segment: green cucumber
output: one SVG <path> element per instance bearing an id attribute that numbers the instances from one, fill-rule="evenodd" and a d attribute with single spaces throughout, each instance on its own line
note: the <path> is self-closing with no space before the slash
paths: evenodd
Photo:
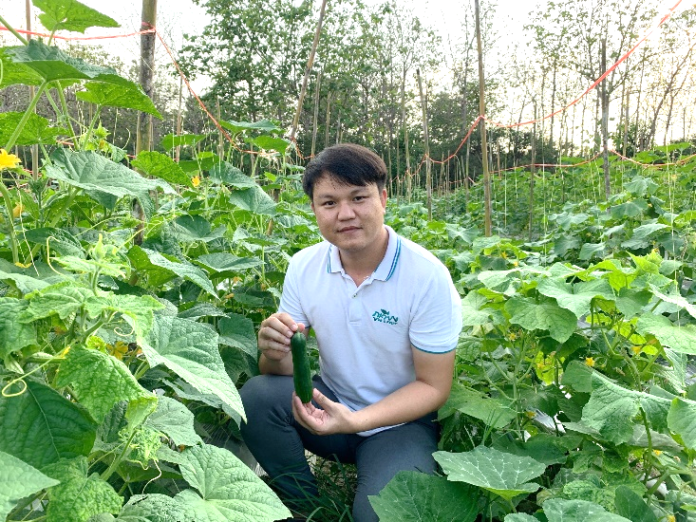
<path id="1" fill-rule="evenodd" d="M 311 402 L 313 393 L 313 387 L 309 362 L 306 347 L 306 338 L 302 333 L 296 332 L 291 339 L 291 346 L 293 365 L 293 375 L 295 392 L 304 404 Z"/>

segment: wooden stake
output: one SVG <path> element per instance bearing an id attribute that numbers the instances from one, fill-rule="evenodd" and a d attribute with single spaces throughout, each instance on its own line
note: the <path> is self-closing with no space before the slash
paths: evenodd
<path id="1" fill-rule="evenodd" d="M 481 152 L 484 183 L 484 236 L 489 237 L 492 235 L 491 210 L 491 181 L 488 166 L 487 139 L 486 132 L 485 119 L 482 118 L 479 123 L 481 139 Z M 485 116 L 485 81 L 481 37 L 479 0 L 474 0 L 475 8 L 476 30 L 478 57 L 479 87 L 479 115 Z"/>

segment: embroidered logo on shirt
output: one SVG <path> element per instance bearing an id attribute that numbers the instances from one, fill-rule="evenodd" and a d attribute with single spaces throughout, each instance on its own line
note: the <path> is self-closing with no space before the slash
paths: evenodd
<path id="1" fill-rule="evenodd" d="M 379 311 L 375 311 L 372 315 L 372 317 L 375 322 L 379 322 L 391 325 L 396 325 L 398 322 L 398 317 L 392 316 L 389 311 L 382 309 Z"/>

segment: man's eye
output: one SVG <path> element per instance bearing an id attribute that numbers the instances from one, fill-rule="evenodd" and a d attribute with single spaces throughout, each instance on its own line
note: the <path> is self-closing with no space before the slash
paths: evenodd
<path id="1" fill-rule="evenodd" d="M 356 196 L 355 198 L 354 196 L 354 201 L 361 201 L 365 199 L 365 196 Z"/>

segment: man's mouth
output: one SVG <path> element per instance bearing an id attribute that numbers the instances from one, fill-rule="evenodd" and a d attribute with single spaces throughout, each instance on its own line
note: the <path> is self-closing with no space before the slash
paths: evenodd
<path id="1" fill-rule="evenodd" d="M 339 233 L 350 232 L 355 231 L 360 229 L 360 227 L 345 227 L 340 229 L 339 228 Z"/>

